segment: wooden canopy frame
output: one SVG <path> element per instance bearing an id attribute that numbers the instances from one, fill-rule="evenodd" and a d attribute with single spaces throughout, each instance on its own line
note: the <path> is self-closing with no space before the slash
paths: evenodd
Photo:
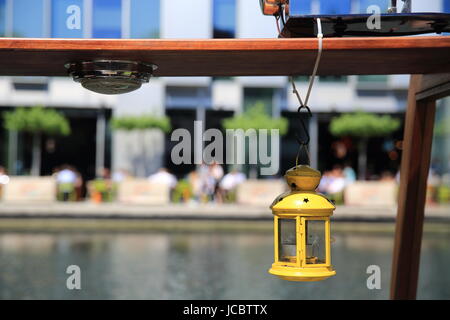
<path id="1" fill-rule="evenodd" d="M 391 283 L 391 299 L 415 299 L 417 290 L 427 179 L 429 169 L 436 103 L 436 100 L 450 95 L 450 36 L 425 37 L 353 38 L 323 39 L 323 53 L 317 75 L 412 74 L 406 114 L 400 187 Z M 98 59 L 116 59 L 138 61 L 157 64 L 156 76 L 248 76 L 311 75 L 318 46 L 316 39 L 259 39 L 183 40 L 120 40 L 80 39 L 24 39 L 2 38 L 0 42 L 0 76 L 68 76 L 63 64 L 69 62 Z"/>

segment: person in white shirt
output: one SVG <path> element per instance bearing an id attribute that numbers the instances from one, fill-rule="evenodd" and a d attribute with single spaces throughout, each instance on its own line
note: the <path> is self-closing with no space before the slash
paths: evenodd
<path id="1" fill-rule="evenodd" d="M 154 174 L 153 174 L 148 177 L 148 181 L 149 181 L 156 184 L 160 184 L 167 185 L 170 189 L 174 189 L 177 184 L 177 178 L 172 174 L 165 168 L 161 168 Z"/>
<path id="2" fill-rule="evenodd" d="M 72 170 L 71 170 L 69 166 L 63 166 L 62 170 L 59 171 L 56 175 L 56 180 L 58 184 L 75 184 L 75 183 L 77 179 L 76 173 Z"/>
<path id="3" fill-rule="evenodd" d="M 4 185 L 8 184 L 10 179 L 9 180 L 9 176 L 6 173 L 6 169 L 5 171 L 4 167 L 0 166 L 0 185 Z"/>
<path id="4" fill-rule="evenodd" d="M 224 190 L 228 191 L 234 189 L 240 184 L 246 180 L 246 178 L 244 174 L 237 171 L 238 170 L 233 170 L 233 171 L 225 175 L 220 184 L 220 187 Z"/>

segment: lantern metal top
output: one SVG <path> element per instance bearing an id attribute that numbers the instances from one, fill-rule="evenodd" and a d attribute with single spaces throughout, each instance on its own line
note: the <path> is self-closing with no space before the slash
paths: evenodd
<path id="1" fill-rule="evenodd" d="M 272 212 L 277 215 L 291 215 L 314 216 L 331 216 L 335 207 L 326 197 L 320 194 L 311 192 L 296 192 L 292 193 L 291 192 L 280 195 L 271 205 Z"/>
<path id="2" fill-rule="evenodd" d="M 321 173 L 317 170 L 305 165 L 301 165 L 290 169 L 286 172 L 285 177 L 286 181 L 292 190 L 282 194 L 275 199 L 270 208 L 271 208 L 274 214 L 295 215 L 301 214 L 307 216 L 331 216 L 335 207 L 333 203 L 332 203 L 324 196 L 315 192 L 315 190 L 320 183 Z"/>
<path id="3" fill-rule="evenodd" d="M 314 169 L 308 166 L 304 165 L 300 165 L 290 169 L 285 173 L 285 178 L 288 184 L 293 191 L 314 191 L 318 186 L 320 182 L 321 176 L 320 171 Z"/>

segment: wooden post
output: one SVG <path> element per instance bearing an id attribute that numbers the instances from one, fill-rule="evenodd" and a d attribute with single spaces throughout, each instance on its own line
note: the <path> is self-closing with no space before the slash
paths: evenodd
<path id="1" fill-rule="evenodd" d="M 429 170 L 436 104 L 435 99 L 416 100 L 416 95 L 421 89 L 422 75 L 413 75 L 411 78 L 406 115 L 400 178 L 400 186 L 393 261 L 391 284 L 391 299 L 415 299 L 416 295 L 419 271 L 421 243 L 422 237 L 427 181 Z"/>

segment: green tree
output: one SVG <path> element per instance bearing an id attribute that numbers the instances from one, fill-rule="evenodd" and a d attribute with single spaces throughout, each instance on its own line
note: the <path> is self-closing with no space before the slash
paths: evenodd
<path id="1" fill-rule="evenodd" d="M 450 117 L 447 117 L 442 119 L 436 124 L 435 131 L 435 135 L 438 137 L 445 137 L 450 135 Z"/>
<path id="2" fill-rule="evenodd" d="M 288 120 L 284 118 L 274 118 L 267 113 L 264 102 L 257 102 L 251 106 L 244 112 L 240 114 L 236 114 L 234 117 L 222 120 L 222 125 L 225 129 L 229 129 L 234 130 L 241 129 L 245 131 L 249 129 L 253 129 L 258 130 L 265 129 L 269 130 L 268 132 L 270 135 L 270 130 L 274 129 L 279 130 L 280 137 L 286 134 L 288 130 Z M 251 172 L 250 176 L 257 177 L 257 170 L 258 164 L 254 167 L 250 167 L 249 170 Z M 248 153 L 248 148 L 246 148 L 246 153 Z"/>
<path id="3" fill-rule="evenodd" d="M 4 125 L 7 130 L 26 132 L 32 134 L 33 138 L 32 157 L 32 163 L 31 174 L 34 176 L 40 176 L 41 158 L 41 147 L 42 135 L 56 136 L 59 135 L 65 136 L 69 135 L 71 131 L 69 122 L 65 116 L 58 112 L 52 109 L 44 108 L 39 106 L 28 108 L 18 108 L 13 111 L 4 113 Z"/>
<path id="4" fill-rule="evenodd" d="M 111 127 L 113 130 L 130 131 L 134 131 L 136 130 L 141 132 L 142 156 L 144 160 L 141 167 L 137 169 L 140 176 L 145 176 L 146 172 L 145 163 L 146 153 L 144 140 L 145 138 L 145 130 L 156 129 L 166 133 L 170 132 L 171 128 L 170 121 L 168 117 L 157 117 L 150 115 L 142 115 L 140 116 L 130 116 L 114 117 L 111 121 Z"/>
<path id="5" fill-rule="evenodd" d="M 367 148 L 368 140 L 372 137 L 384 137 L 389 135 L 400 127 L 400 120 L 399 120 L 387 115 L 382 116 L 370 113 L 359 111 L 359 112 L 344 114 L 338 117 L 332 119 L 329 128 L 331 133 L 335 136 L 351 136 L 358 139 L 358 174 L 360 179 L 364 180 L 366 176 L 367 160 Z"/>
<path id="6" fill-rule="evenodd" d="M 274 118 L 267 114 L 264 103 L 258 102 L 252 106 L 247 109 L 244 113 L 238 114 L 231 118 L 225 119 L 222 122 L 223 127 L 226 129 L 243 129 L 244 131 L 249 129 L 253 129 L 257 130 L 261 129 L 265 129 L 269 130 L 274 129 L 278 129 L 281 136 L 286 135 L 288 128 L 288 121 L 283 118 Z"/>

